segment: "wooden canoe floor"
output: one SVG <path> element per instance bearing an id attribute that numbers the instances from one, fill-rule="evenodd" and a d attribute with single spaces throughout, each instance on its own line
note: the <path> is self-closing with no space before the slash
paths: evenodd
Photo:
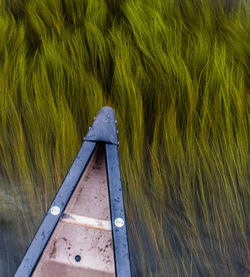
<path id="1" fill-rule="evenodd" d="M 76 277 L 80 276 L 93 277 L 106 277 L 115 276 L 115 271 L 113 247 L 112 233 L 111 228 L 106 166 L 105 153 L 104 145 L 99 144 L 95 150 L 81 178 L 64 211 L 32 275 L 34 277 L 48 276 L 53 277 L 65 276 Z"/>

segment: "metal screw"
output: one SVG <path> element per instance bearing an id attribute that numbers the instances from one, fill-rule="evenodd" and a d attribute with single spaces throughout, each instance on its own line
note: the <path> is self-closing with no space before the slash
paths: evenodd
<path id="1" fill-rule="evenodd" d="M 124 226 L 124 220 L 121 218 L 116 218 L 114 224 L 115 222 L 116 227 L 120 228 Z"/>
<path id="2" fill-rule="evenodd" d="M 54 215 L 58 215 L 60 212 L 60 208 L 57 206 L 53 206 L 51 209 L 51 214 Z"/>

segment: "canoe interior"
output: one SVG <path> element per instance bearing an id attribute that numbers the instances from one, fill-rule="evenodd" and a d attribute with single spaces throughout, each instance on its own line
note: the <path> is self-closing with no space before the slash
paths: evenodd
<path id="1" fill-rule="evenodd" d="M 110 218 L 110 211 L 105 152 L 104 144 L 99 143 L 96 148 L 69 201 L 54 231 L 49 240 L 47 245 L 40 258 L 36 267 L 33 272 L 32 277 L 48 276 L 53 277 L 63 276 L 78 277 L 82 276 L 95 277 L 104 276 L 106 277 L 115 276 L 115 269 L 113 243 Z"/>

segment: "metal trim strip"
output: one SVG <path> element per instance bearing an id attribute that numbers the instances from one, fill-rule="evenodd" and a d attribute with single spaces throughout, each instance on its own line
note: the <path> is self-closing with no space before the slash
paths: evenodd
<path id="1" fill-rule="evenodd" d="M 105 144 L 106 151 L 106 155 L 107 169 L 109 192 L 110 197 L 111 219 L 114 248 L 115 259 L 116 269 L 116 277 L 131 277 L 131 272 L 130 261 L 127 234 L 126 221 L 124 205 L 122 189 L 122 184 L 121 179 L 119 157 L 118 150 L 118 146 L 113 144 Z"/>

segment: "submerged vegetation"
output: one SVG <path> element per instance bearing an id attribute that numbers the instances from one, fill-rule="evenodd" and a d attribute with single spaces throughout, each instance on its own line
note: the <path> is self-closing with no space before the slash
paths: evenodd
<path id="1" fill-rule="evenodd" d="M 78 0 L 16 0 L 8 1 L 0 0 L 0 230 L 0 276 L 12 275 L 72 162 L 95 115 L 104 104 L 114 107 L 118 122 L 121 166 L 128 221 L 133 276 L 249 276 L 249 182 L 250 176 L 249 172 L 250 40 L 250 2 L 245 0 L 234 1 L 220 0 L 131 0 L 116 1 Z"/>

